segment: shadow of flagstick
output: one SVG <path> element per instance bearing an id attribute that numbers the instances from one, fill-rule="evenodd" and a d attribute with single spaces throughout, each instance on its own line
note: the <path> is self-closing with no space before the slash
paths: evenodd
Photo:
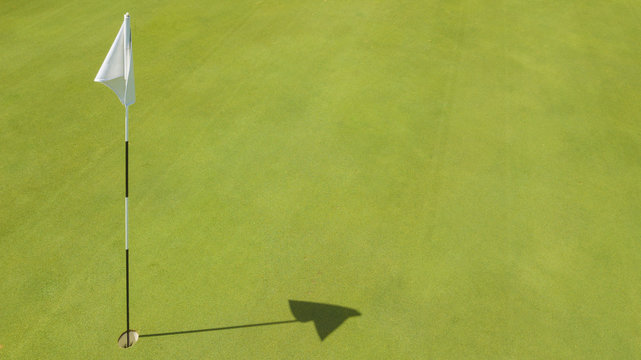
<path id="1" fill-rule="evenodd" d="M 361 316 L 360 312 L 353 309 L 334 305 L 300 301 L 289 300 L 290 309 L 296 320 L 291 320 L 261 323 L 193 330 L 177 331 L 161 333 L 147 334 L 141 334 L 139 338 L 189 334 L 204 332 L 228 330 L 264 326 L 278 325 L 299 322 L 303 322 L 313 321 L 317 332 L 322 341 L 341 325 L 347 318 L 355 316 Z"/>
<path id="2" fill-rule="evenodd" d="M 254 327 L 274 325 L 293 323 L 298 322 L 298 320 L 289 320 L 285 321 L 281 321 L 262 323 L 242 325 L 224 327 L 204 329 L 192 330 L 181 331 L 161 333 L 151 334 L 143 334 L 139 335 L 140 338 L 145 337 L 151 337 L 172 335 L 176 335 L 196 333 L 205 332 L 215 331 L 236 329 Z"/>

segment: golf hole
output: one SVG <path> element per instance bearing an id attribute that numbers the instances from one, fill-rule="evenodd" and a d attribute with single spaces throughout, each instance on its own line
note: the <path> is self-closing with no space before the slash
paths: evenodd
<path id="1" fill-rule="evenodd" d="M 121 334 L 118 340 L 118 345 L 122 348 L 127 348 L 132 346 L 138 341 L 139 335 L 135 330 L 128 330 Z M 129 334 L 129 340 L 127 335 L 127 334 Z"/>

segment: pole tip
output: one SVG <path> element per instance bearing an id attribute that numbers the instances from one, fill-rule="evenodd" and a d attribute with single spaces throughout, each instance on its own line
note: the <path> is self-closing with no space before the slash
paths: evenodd
<path id="1" fill-rule="evenodd" d="M 126 18 L 130 16 L 128 12 L 123 16 Z"/>

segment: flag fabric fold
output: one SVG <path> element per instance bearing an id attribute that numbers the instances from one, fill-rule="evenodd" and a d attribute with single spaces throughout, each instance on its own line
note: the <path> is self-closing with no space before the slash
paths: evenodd
<path id="1" fill-rule="evenodd" d="M 102 83 L 112 89 L 116 94 L 123 105 L 128 106 L 135 102 L 135 90 L 133 66 L 133 59 L 131 41 L 130 16 L 126 13 L 124 21 L 94 81 Z"/>

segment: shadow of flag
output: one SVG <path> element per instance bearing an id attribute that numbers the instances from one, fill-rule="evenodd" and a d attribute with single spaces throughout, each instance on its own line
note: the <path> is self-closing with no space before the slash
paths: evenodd
<path id="1" fill-rule="evenodd" d="M 306 322 L 313 321 L 317 332 L 322 342 L 328 336 L 350 317 L 358 316 L 362 315 L 357 310 L 335 305 L 307 302 L 303 301 L 289 300 L 290 309 L 296 320 L 300 322 Z"/>
<path id="2" fill-rule="evenodd" d="M 268 326 L 313 321 L 317 332 L 322 341 L 334 331 L 349 318 L 362 315 L 357 310 L 345 307 L 334 305 L 293 300 L 289 300 L 290 309 L 295 319 L 289 320 L 259 323 L 221 327 L 200 329 L 175 331 L 159 333 L 143 334 L 139 335 L 139 338 L 189 334 L 216 331 Z"/>

